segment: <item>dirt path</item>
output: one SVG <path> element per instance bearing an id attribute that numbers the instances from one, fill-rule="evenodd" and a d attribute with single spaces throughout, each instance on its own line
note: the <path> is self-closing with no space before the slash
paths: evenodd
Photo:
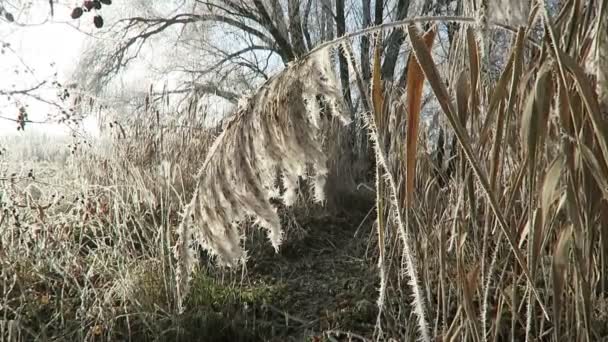
<path id="1" fill-rule="evenodd" d="M 275 254 L 267 243 L 250 252 L 251 257 L 248 263 L 247 280 L 254 283 L 260 281 L 273 284 L 280 284 L 284 291 L 272 302 L 267 305 L 268 317 L 276 327 L 276 340 L 286 341 L 320 340 L 323 331 L 352 332 L 367 336 L 371 335 L 377 312 L 375 301 L 377 294 L 377 270 L 375 266 L 375 247 L 370 243 L 371 217 L 366 217 L 367 213 L 358 211 L 347 215 L 316 217 L 309 217 L 297 220 L 301 227 L 298 232 L 291 231 L 291 236 L 281 248 L 279 254 Z M 338 332 L 332 336 L 340 340 Z"/>

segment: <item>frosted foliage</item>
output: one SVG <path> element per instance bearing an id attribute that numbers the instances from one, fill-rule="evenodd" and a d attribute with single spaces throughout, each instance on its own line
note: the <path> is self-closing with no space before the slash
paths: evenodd
<path id="1" fill-rule="evenodd" d="M 490 20 L 496 22 L 510 25 L 516 27 L 522 25 L 526 25 L 530 9 L 530 0 L 488 0 L 488 10 L 487 12 Z"/>
<path id="2" fill-rule="evenodd" d="M 309 177 L 314 187 L 315 198 L 322 201 L 324 180 L 327 173 L 326 156 L 322 149 L 323 132 L 330 116 L 337 117 L 347 123 L 347 115 L 342 111 L 341 94 L 334 76 L 328 51 L 321 51 L 310 58 L 294 63 L 259 89 L 256 94 L 240 103 L 235 113 L 213 145 L 198 175 L 198 184 L 192 200 L 186 209 L 184 219 L 179 230 L 180 237 L 176 251 L 177 258 L 190 256 L 183 249 L 194 247 L 185 243 L 191 240 L 218 257 L 219 261 L 233 266 L 245 257 L 241 244 L 241 235 L 237 223 L 250 218 L 267 231 L 271 243 L 277 250 L 282 240 L 282 230 L 276 209 L 270 202 L 270 197 L 276 197 L 276 173 L 280 171 L 285 189 L 282 199 L 288 206 L 295 201 L 299 177 Z M 183 269 L 177 274 L 183 279 L 189 270 Z M 192 265 L 191 261 L 180 261 L 180 265 Z"/>

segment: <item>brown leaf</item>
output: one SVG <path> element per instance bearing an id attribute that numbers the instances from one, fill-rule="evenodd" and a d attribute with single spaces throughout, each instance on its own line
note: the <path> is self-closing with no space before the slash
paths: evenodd
<path id="1" fill-rule="evenodd" d="M 422 69 L 442 109 L 454 131 L 459 143 L 470 166 L 489 201 L 490 206 L 498 221 L 500 228 L 505 236 L 514 255 L 525 276 L 527 282 L 531 285 L 530 289 L 537 300 L 546 318 L 549 318 L 546 309 L 535 286 L 523 256 L 521 252 L 517 246 L 517 242 L 502 212 L 499 208 L 498 200 L 490 189 L 490 185 L 485 172 L 480 165 L 478 159 L 475 155 L 471 146 L 469 137 L 466 131 L 460 122 L 456 117 L 454 108 L 448 94 L 447 89 L 439 74 L 437 67 L 432 60 L 431 53 L 422 40 L 415 25 L 408 25 L 408 36 L 412 45 L 412 48 L 421 64 Z"/>
<path id="2" fill-rule="evenodd" d="M 477 113 L 478 107 L 478 98 L 477 89 L 479 77 L 479 54 L 478 47 L 472 27 L 467 27 L 467 41 L 469 56 L 470 75 L 471 97 L 471 105 L 472 113 L 475 117 Z"/>
<path id="3" fill-rule="evenodd" d="M 554 300 L 553 304 L 554 314 L 554 326 L 555 332 L 554 336 L 558 337 L 562 327 L 560 326 L 562 301 L 561 299 L 564 286 L 564 279 L 567 263 L 569 242 L 572 234 L 572 226 L 569 226 L 560 233 L 553 255 L 552 274 L 553 282 Z M 555 339 L 559 341 L 559 338 Z"/>
<path id="4" fill-rule="evenodd" d="M 407 112 L 408 110 L 406 145 L 406 186 L 405 207 L 410 207 L 411 205 L 415 179 L 416 157 L 422 95 L 425 76 L 416 58 L 415 54 L 411 54 L 408 63 L 407 88 Z M 432 26 L 423 36 L 422 39 L 426 47 L 430 50 L 433 44 L 436 32 L 436 26 Z"/>
<path id="5" fill-rule="evenodd" d="M 456 101 L 457 105 L 458 117 L 461 122 L 463 126 L 466 126 L 467 116 L 467 106 L 470 95 L 469 81 L 467 75 L 465 71 L 462 71 L 459 75 L 456 85 Z"/>
<path id="6" fill-rule="evenodd" d="M 543 182 L 541 196 L 542 220 L 543 222 L 547 222 L 547 216 L 549 208 L 556 198 L 556 190 L 561 174 L 563 167 L 563 160 L 560 156 L 554 160 L 546 174 Z"/>
<path id="7" fill-rule="evenodd" d="M 525 107 L 522 119 L 521 129 L 520 133 L 523 146 L 527 146 L 526 147 L 531 159 L 530 167 L 534 167 L 536 162 L 535 158 L 539 140 L 545 132 L 544 126 L 548 117 L 551 101 L 551 72 L 548 66 L 544 65 L 539 72 L 540 74 L 537 79 L 534 91 L 529 94 Z"/>
<path id="8" fill-rule="evenodd" d="M 501 108 L 498 113 L 495 138 L 492 149 L 490 181 L 491 190 L 495 188 L 499 173 L 499 166 L 502 160 L 501 155 L 505 123 L 512 111 L 515 103 L 517 87 L 520 81 L 520 75 L 523 63 L 523 44 L 525 37 L 524 29 L 520 27 L 517 34 L 512 54 L 508 64 L 492 96 L 492 100 L 488 114 L 489 118 L 493 112 L 492 106 L 502 102 L 502 99 L 507 99 L 508 103 L 506 108 Z M 511 86 L 507 94 L 507 81 L 511 79 Z"/>

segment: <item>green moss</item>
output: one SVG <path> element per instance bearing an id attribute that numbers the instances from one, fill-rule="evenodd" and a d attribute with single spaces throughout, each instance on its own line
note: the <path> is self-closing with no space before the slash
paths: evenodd
<path id="1" fill-rule="evenodd" d="M 252 341 L 265 340 L 265 337 L 272 333 L 270 328 L 258 320 L 265 315 L 264 304 L 274 300 L 281 294 L 281 287 L 260 283 L 249 285 L 238 285 L 222 284 L 201 270 L 195 273 L 191 282 L 191 289 L 186 301 L 187 311 L 182 315 L 180 324 L 182 331 L 179 338 L 201 338 L 207 341 Z"/>
<path id="2" fill-rule="evenodd" d="M 191 290 L 186 302 L 188 307 L 202 307 L 204 306 L 225 308 L 237 305 L 241 306 L 246 305 L 251 306 L 262 305 L 275 299 L 280 293 L 282 289 L 276 285 L 269 285 L 262 282 L 245 286 L 238 285 L 222 284 L 217 281 L 203 272 L 196 272 L 191 283 Z"/>

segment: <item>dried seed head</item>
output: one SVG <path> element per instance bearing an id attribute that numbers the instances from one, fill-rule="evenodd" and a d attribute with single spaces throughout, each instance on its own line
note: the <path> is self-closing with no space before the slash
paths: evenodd
<path id="1" fill-rule="evenodd" d="M 84 1 L 83 5 L 88 11 L 92 10 L 94 6 L 93 1 L 89 0 L 85 1 Z"/>
<path id="2" fill-rule="evenodd" d="M 103 20 L 104 19 L 100 16 L 98 15 L 94 17 L 94 24 L 96 28 L 102 28 L 104 23 Z"/>
<path id="3" fill-rule="evenodd" d="M 83 11 L 81 7 L 76 7 L 78 8 L 74 8 L 71 14 L 71 18 L 73 19 L 77 19 L 81 17 L 83 13 Z"/>

